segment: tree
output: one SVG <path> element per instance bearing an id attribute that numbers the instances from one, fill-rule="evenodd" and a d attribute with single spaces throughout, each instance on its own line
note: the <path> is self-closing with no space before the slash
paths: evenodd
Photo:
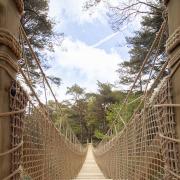
<path id="1" fill-rule="evenodd" d="M 109 128 L 109 124 L 106 117 L 107 114 L 106 113 L 110 106 L 115 103 L 119 101 L 119 99 L 117 95 L 117 92 L 112 90 L 113 85 L 109 83 L 102 83 L 98 81 L 98 93 L 90 94 L 89 95 L 91 98 L 88 104 L 88 111 L 87 115 L 89 115 L 86 117 L 90 123 L 92 128 L 92 130 L 95 136 L 94 138 L 99 138 L 103 137 L 104 133 L 105 135 L 106 133 Z"/>
<path id="2" fill-rule="evenodd" d="M 162 0 L 125 0 L 127 1 L 122 0 L 116 1 L 116 5 L 112 5 L 112 3 L 108 0 L 87 0 L 85 3 L 84 8 L 87 10 L 94 8 L 102 3 L 107 4 L 105 5 L 109 8 L 109 12 L 107 13 L 109 17 L 110 23 L 113 29 L 116 31 L 120 30 L 123 24 L 133 21 L 134 21 L 135 18 L 139 16 L 153 14 L 150 9 L 152 8 L 156 10 L 160 15 L 161 13 L 161 7 L 160 9 L 158 5 L 161 4 L 162 7 Z"/>
<path id="3" fill-rule="evenodd" d="M 51 67 L 47 65 L 46 53 L 45 55 L 45 49 L 53 52 L 53 48 L 54 42 L 61 43 L 63 38 L 63 34 L 54 33 L 53 28 L 55 24 L 48 16 L 49 5 L 49 1 L 47 0 L 25 0 L 24 2 L 25 12 L 21 21 L 22 25 L 24 28 L 31 44 L 33 47 L 37 56 L 38 56 L 41 61 L 41 65 L 46 69 Z M 29 51 L 28 50 L 26 43 L 24 47 L 24 52 L 26 55 L 28 60 L 27 65 L 28 63 L 30 75 L 34 83 L 41 82 L 42 82 L 42 80 L 38 71 L 37 65 L 35 64 Z M 52 82 L 58 85 L 62 84 L 61 83 L 61 79 L 60 78 L 51 76 L 52 77 L 48 77 Z"/>
<path id="4" fill-rule="evenodd" d="M 124 127 L 124 123 L 127 123 L 129 121 L 133 114 L 135 109 L 137 108 L 141 101 L 139 97 L 141 97 L 142 94 L 139 92 L 135 92 L 130 95 L 129 100 L 127 106 L 124 107 L 123 105 L 123 101 L 127 94 L 127 92 L 118 91 L 120 97 L 121 97 L 119 102 L 111 105 L 108 109 L 106 113 L 107 114 L 106 116 L 107 120 L 111 127 L 115 127 L 112 125 L 116 125 L 116 130 L 119 132 Z"/>
<path id="5" fill-rule="evenodd" d="M 108 17 L 109 15 L 109 21 L 111 26 L 114 31 L 120 31 L 123 25 L 128 23 L 132 21 L 137 17 L 142 17 L 141 25 L 141 29 L 135 32 L 133 37 L 127 37 L 126 40 L 130 48 L 129 55 L 130 53 L 130 60 L 127 60 L 120 64 L 117 71 L 119 74 L 119 83 L 127 85 L 130 85 L 134 80 L 141 67 L 142 63 L 145 58 L 156 35 L 163 21 L 163 17 L 162 14 L 165 8 L 163 4 L 162 0 L 134 0 L 120 1 L 114 6 L 107 0 L 88 0 L 85 6 L 87 9 L 98 6 L 98 4 L 102 3 L 106 3 L 109 8 Z M 153 76 L 151 78 L 155 78 L 157 73 L 164 62 L 165 56 L 165 42 L 167 38 L 167 32 L 163 34 L 163 39 L 160 45 L 160 49 L 158 53 L 158 62 L 154 65 L 154 58 L 155 50 L 152 54 L 149 61 L 141 74 L 137 84 L 136 83 L 136 88 L 141 91 L 143 91 L 143 86 L 147 83 L 150 72 L 151 67 L 154 66 Z"/>
<path id="6" fill-rule="evenodd" d="M 124 63 L 119 64 L 119 68 L 117 71 L 119 74 L 120 83 L 128 85 L 132 83 L 137 75 L 146 56 L 156 36 L 156 34 L 159 30 L 163 21 L 162 13 L 164 9 L 164 7 L 161 3 L 157 3 L 156 6 L 154 5 L 150 8 L 150 12 L 149 14 L 142 17 L 141 25 L 142 27 L 140 30 L 136 31 L 134 36 L 126 38 L 127 42 L 130 46 L 130 48 L 131 48 L 129 52 L 130 56 L 130 60 L 126 61 L 122 62 Z M 141 91 L 143 91 L 143 85 L 147 83 L 151 69 L 152 66 L 153 68 L 153 75 L 151 79 L 155 78 L 161 67 L 164 62 L 165 56 L 165 42 L 167 38 L 167 33 L 164 33 L 163 36 L 159 49 L 158 54 L 158 62 L 157 60 L 154 64 L 154 59 L 156 51 L 156 49 L 153 51 L 151 56 L 148 62 L 142 72 L 136 87 Z"/>
<path id="7" fill-rule="evenodd" d="M 71 120 L 71 124 L 73 123 L 72 127 L 76 127 L 77 130 L 78 124 L 80 128 L 79 130 L 81 131 L 79 132 L 76 131 L 77 135 L 81 141 L 82 142 L 86 142 L 86 141 L 89 136 L 89 130 L 87 126 L 86 118 L 85 118 L 87 111 L 87 102 L 85 96 L 85 90 L 76 84 L 75 84 L 72 86 L 67 88 L 67 90 L 66 94 L 68 94 L 72 96 L 71 102 L 72 100 L 71 109 L 72 111 L 69 117 L 72 121 Z"/>

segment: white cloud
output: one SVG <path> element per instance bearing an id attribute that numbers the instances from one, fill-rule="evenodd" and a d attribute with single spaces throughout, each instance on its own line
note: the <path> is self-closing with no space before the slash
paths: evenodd
<path id="1" fill-rule="evenodd" d="M 117 73 L 115 72 L 117 69 L 117 64 L 121 62 L 123 62 L 122 61 L 119 55 L 112 49 L 112 53 L 108 53 L 102 49 L 95 48 L 88 45 L 80 41 L 74 41 L 69 38 L 66 38 L 63 43 L 62 47 L 56 47 L 55 50 L 56 67 L 53 68 L 53 73 L 57 73 L 62 77 L 64 85 L 60 88 L 61 90 L 61 96 L 63 96 L 63 92 L 65 95 L 65 91 L 67 86 L 71 86 L 72 84 L 77 83 L 81 86 L 87 89 L 87 91 L 95 91 L 97 88 L 97 80 L 101 81 L 102 82 L 110 82 L 112 83 L 117 80 Z"/>
<path id="2" fill-rule="evenodd" d="M 103 3 L 102 3 L 97 7 L 95 11 L 92 12 L 84 10 L 83 7 L 84 6 L 86 1 L 84 0 L 50 0 L 50 10 L 49 15 L 52 17 L 59 17 L 62 23 L 65 16 L 67 21 L 67 19 L 70 19 L 72 21 L 79 23 L 89 22 L 93 22 L 94 19 L 98 20 L 102 22 L 105 22 L 107 9 Z M 60 18 L 63 17 L 62 19 Z"/>

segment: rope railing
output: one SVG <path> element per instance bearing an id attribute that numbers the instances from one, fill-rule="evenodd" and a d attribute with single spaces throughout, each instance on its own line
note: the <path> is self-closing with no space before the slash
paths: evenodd
<path id="1" fill-rule="evenodd" d="M 22 163 L 18 164 L 22 166 L 23 172 L 22 174 L 23 178 L 29 178 L 36 179 L 34 178 L 53 179 L 70 179 L 76 176 L 80 169 L 83 163 L 86 153 L 86 148 L 82 146 L 67 122 L 60 127 L 64 126 L 64 134 L 61 127 L 59 130 L 58 127 L 54 125 L 48 113 L 48 109 L 44 106 L 36 92 L 31 82 L 30 74 L 25 73 L 23 68 L 19 65 L 19 71 L 26 83 L 26 85 L 29 89 L 31 93 L 31 97 L 27 97 L 21 87 L 15 82 L 11 90 L 16 92 L 16 97 L 12 97 L 12 104 L 16 104 L 16 102 L 19 98 L 18 96 L 17 89 L 19 89 L 19 95 L 22 96 L 20 99 L 26 98 L 21 103 L 26 101 L 29 102 L 26 112 L 23 118 L 23 122 L 24 126 L 23 131 Z M 56 104 L 59 108 L 55 110 L 61 112 L 60 106 L 51 87 L 41 66 L 37 57 L 34 52 L 26 35 L 24 30 L 23 32 L 23 36 L 28 45 L 30 53 L 33 59 L 38 66 L 42 76 L 51 92 L 54 98 Z M 35 98 L 37 101 L 36 105 L 33 104 L 31 99 Z M 11 110 L 18 108 L 13 106 Z M 16 129 L 18 125 L 14 125 L 14 129 Z M 18 138 L 16 136 L 14 134 L 14 138 Z M 29 60 L 25 57 L 27 62 Z M 46 91 L 45 87 L 43 91 Z M 18 162 L 13 162 L 15 164 Z M 25 53 L 22 54 L 25 56 Z M 59 114 L 62 116 L 62 113 Z M 28 67 L 26 70 L 28 71 Z"/>
<path id="2" fill-rule="evenodd" d="M 40 61 L 37 56 L 33 50 L 33 49 L 24 30 L 22 26 L 21 25 L 21 29 L 22 35 L 25 41 L 22 45 L 23 47 L 25 42 L 26 43 L 27 43 L 30 53 L 32 56 L 32 58 L 38 67 L 40 71 L 43 78 L 43 83 L 45 95 L 46 102 L 47 100 L 47 94 L 46 96 L 47 91 L 45 85 L 46 84 L 50 91 L 53 97 L 55 103 L 58 108 L 58 110 L 56 107 L 56 111 L 59 111 L 61 116 L 63 117 L 63 113 L 61 109 L 61 106 L 56 97 L 45 74 L 42 67 L 41 66 Z M 20 70 L 19 70 L 24 79 L 25 79 L 26 83 L 30 88 L 39 104 L 42 104 L 38 96 L 35 92 L 34 87 L 33 89 L 31 82 L 33 81 L 30 78 L 29 70 L 28 67 L 26 67 L 27 73 L 27 77 L 26 75 L 22 69 L 21 67 Z M 65 127 L 66 125 L 68 130 L 69 128 L 73 137 L 74 136 L 76 137 L 74 133 L 71 129 L 71 128 L 67 122 L 66 121 Z M 26 63 L 27 63 L 28 60 L 28 59 L 25 54 L 25 52 L 23 53 L 24 57 L 23 57 Z M 28 66 L 27 64 L 26 65 L 27 66 Z M 62 128 L 62 125 L 61 126 Z"/>
<path id="3" fill-rule="evenodd" d="M 21 45 L 10 34 L 5 31 L 0 29 L 0 41 L 6 43 L 11 49 L 18 59 L 22 56 L 23 57 L 19 60 L 26 63 L 25 69 L 21 64 L 17 65 L 6 53 L 0 53 L 1 60 L 7 63 L 13 70 L 7 68 L 6 64 L 0 64 L 0 68 L 4 70 L 12 80 L 12 84 L 9 90 L 10 102 L 9 101 L 11 111 L 7 112 L 0 112 L 1 122 L 9 120 L 10 116 L 11 126 L 11 148 L 10 148 L 4 152 L 0 152 L 0 158 L 9 155 L 11 156 L 11 174 L 10 174 L 2 180 L 15 179 L 68 179 L 72 179 L 77 175 L 81 168 L 85 158 L 87 150 L 88 149 L 81 144 L 72 130 L 68 122 L 66 121 L 57 126 L 54 124 L 48 111 L 47 96 L 46 99 L 46 105 L 43 104 L 32 83 L 32 78 L 29 72 L 28 59 L 24 50 L 24 43 L 26 43 L 26 50 L 30 54 L 32 59 L 36 64 L 43 78 L 44 86 L 42 89 L 46 95 L 46 87 L 48 87 L 54 99 L 57 108 L 54 111 L 58 113 L 59 118 L 63 118 L 63 114 L 61 110 L 61 106 L 56 97 L 41 66 L 40 61 L 36 55 L 24 31 L 21 26 Z M 20 84 L 12 73 L 12 70 L 18 72 L 25 84 Z M 17 3 L 21 3 L 21 1 L 17 1 Z M 9 42 L 13 40 L 13 44 Z"/>
<path id="4" fill-rule="evenodd" d="M 155 63 L 157 59 L 159 50 L 161 43 L 163 35 L 163 34 L 165 31 L 167 25 L 167 21 L 165 18 L 164 20 L 159 31 L 158 31 L 154 40 L 151 46 L 149 51 L 146 56 L 140 69 L 137 75 L 133 84 L 130 89 L 117 113 L 117 114 L 114 118 L 114 122 L 118 124 L 118 123 L 123 122 L 123 126 L 125 125 L 124 121 L 121 115 L 123 109 L 124 109 L 131 104 L 140 99 L 140 102 L 138 106 L 134 112 L 132 116 L 133 118 L 133 116 L 141 107 L 141 106 L 147 97 L 147 96 L 151 95 L 152 92 L 155 87 L 156 87 L 157 83 L 157 82 L 162 76 L 162 72 L 166 69 L 168 64 L 168 60 L 165 62 L 157 77 L 151 87 L 149 91 L 148 88 L 148 86 L 150 82 L 153 70 L 154 70 Z M 144 94 L 131 102 L 128 102 L 128 100 L 131 94 L 140 75 L 143 70 L 143 69 L 149 60 L 153 51 L 156 47 L 156 49 L 154 57 L 153 65 L 150 70 L 149 77 L 145 87 Z M 104 139 L 99 144 L 100 146 L 102 142 L 104 145 L 104 141 L 108 138 Z M 112 125 L 109 129 L 114 128 L 114 125 Z M 105 136 L 108 136 L 108 132 L 112 130 L 109 130 Z M 152 88 L 153 86 L 153 89 Z"/>
<path id="5" fill-rule="evenodd" d="M 100 144 L 94 150 L 94 154 L 97 162 L 103 172 L 108 178 L 117 179 L 178 179 L 180 176 L 178 148 L 180 141 L 176 136 L 176 132 L 174 114 L 173 109 L 174 107 L 179 108 L 180 106 L 179 104 L 172 104 L 171 99 L 171 87 L 170 85 L 171 83 L 168 77 L 160 87 L 158 91 L 151 101 L 147 101 L 145 108 L 141 110 L 138 114 L 134 114 L 133 118 L 129 121 L 123 129 L 115 135 L 108 138 Z"/>
<path id="6" fill-rule="evenodd" d="M 154 58 L 153 64 L 155 64 L 161 41 L 166 25 L 166 20 L 164 21 L 148 53 L 136 78 L 122 105 L 122 107 L 115 118 L 116 126 L 112 125 L 103 139 L 94 150 L 94 154 L 96 161 L 106 177 L 114 179 L 158 179 L 180 179 L 180 169 L 178 149 L 180 141 L 176 136 L 176 124 L 174 116 L 174 108 L 179 108 L 180 104 L 172 104 L 172 94 L 171 80 L 172 72 L 162 80 L 163 73 L 164 73 L 171 58 L 168 58 L 162 67 L 159 73 L 149 89 L 148 90 L 148 85 L 151 79 L 153 69 L 152 65 L 149 76 L 149 80 L 146 85 L 144 94 L 133 101 L 129 103 L 128 101 L 129 97 L 132 92 L 138 78 L 149 59 L 154 48 L 156 48 Z M 140 102 L 129 121 L 125 123 L 121 115 L 122 109 L 135 102 L 140 99 Z M 117 132 L 117 125 L 121 122 L 122 126 Z M 161 84 L 157 84 L 161 81 Z M 116 130 L 114 130 L 115 126 Z"/>

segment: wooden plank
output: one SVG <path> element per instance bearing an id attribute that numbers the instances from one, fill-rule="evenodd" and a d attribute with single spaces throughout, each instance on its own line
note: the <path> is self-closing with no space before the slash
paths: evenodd
<path id="1" fill-rule="evenodd" d="M 103 174 L 100 170 L 98 166 L 95 161 L 92 151 L 92 146 L 90 143 L 88 146 L 88 150 L 86 159 L 82 168 L 79 174 L 76 178 L 76 179 L 85 180 L 89 179 L 94 180 L 104 180 L 106 179 Z"/>

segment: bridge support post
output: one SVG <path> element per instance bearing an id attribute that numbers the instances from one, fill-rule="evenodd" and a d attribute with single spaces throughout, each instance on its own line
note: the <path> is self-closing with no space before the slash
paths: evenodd
<path id="1" fill-rule="evenodd" d="M 172 85 L 173 104 L 180 104 L 180 17 L 180 0 L 165 0 L 165 5 L 167 6 L 168 14 L 168 20 L 169 34 L 169 38 L 167 41 L 166 46 L 166 50 L 170 59 L 169 63 L 169 67 L 171 71 L 172 75 L 171 79 Z M 175 110 L 175 114 L 177 138 L 180 139 L 180 107 L 175 107 L 174 110 Z M 179 152 L 178 153 L 180 157 L 180 144 L 179 142 L 178 149 Z"/>
<path id="2" fill-rule="evenodd" d="M 18 72 L 17 64 L 17 60 L 21 58 L 21 49 L 19 44 L 20 24 L 20 19 L 23 12 L 23 0 L 0 0 L 0 112 L 1 116 L 0 117 L 0 179 L 8 178 L 9 180 L 12 172 L 11 166 L 12 162 L 12 158 L 11 153 L 7 152 L 12 148 L 11 139 L 11 120 L 9 116 L 2 116 L 2 113 L 10 111 L 10 92 L 9 92 L 12 82 L 12 80 L 16 78 L 17 70 Z"/>

